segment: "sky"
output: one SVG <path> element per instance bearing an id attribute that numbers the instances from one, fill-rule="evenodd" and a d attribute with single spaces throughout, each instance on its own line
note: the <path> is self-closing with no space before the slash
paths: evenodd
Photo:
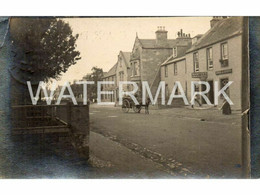
<path id="1" fill-rule="evenodd" d="M 192 38 L 198 34 L 204 34 L 210 27 L 210 23 L 211 17 L 146 17 L 144 18 L 132 17 L 126 18 L 65 18 L 64 20 L 70 24 L 74 34 L 79 34 L 79 37 L 76 43 L 77 45 L 76 49 L 81 52 L 81 59 L 76 64 L 71 66 L 67 72 L 63 74 L 58 83 L 60 85 L 67 81 L 80 80 L 85 75 L 91 72 L 91 68 L 94 66 L 101 68 L 106 72 L 117 62 L 117 56 L 120 51 L 131 52 L 133 47 L 134 41 L 137 34 L 140 39 L 155 39 L 155 32 L 158 26 L 165 26 L 165 28 L 168 32 L 168 39 L 175 39 L 177 36 L 177 32 L 183 29 L 183 32 L 187 34 L 190 33 Z"/>

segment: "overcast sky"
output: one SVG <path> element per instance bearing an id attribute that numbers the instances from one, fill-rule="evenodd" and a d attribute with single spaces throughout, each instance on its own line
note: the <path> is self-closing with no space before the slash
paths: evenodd
<path id="1" fill-rule="evenodd" d="M 65 19 L 71 25 L 73 32 L 79 34 L 79 37 L 77 41 L 77 49 L 80 51 L 82 59 L 76 64 L 70 67 L 68 71 L 61 77 L 59 84 L 62 84 L 66 81 L 80 80 L 85 75 L 91 72 L 92 66 L 97 66 L 101 68 L 105 71 L 108 71 L 116 62 L 120 50 L 125 51 L 131 51 L 133 47 L 134 41 L 137 33 L 139 38 L 144 39 L 154 39 L 157 26 L 165 26 L 165 28 L 168 32 L 168 38 L 173 39 L 177 37 L 177 33 L 181 28 L 185 34 L 191 33 L 191 37 L 196 35 L 205 33 L 210 27 L 210 23 L 211 17 L 165 17 L 151 18 L 147 17 L 145 18 L 73 18 Z"/>

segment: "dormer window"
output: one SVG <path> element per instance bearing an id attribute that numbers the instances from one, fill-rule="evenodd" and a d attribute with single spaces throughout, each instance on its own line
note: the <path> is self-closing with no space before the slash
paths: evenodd
<path id="1" fill-rule="evenodd" d="M 174 48 L 173 49 L 173 57 L 177 57 L 177 47 L 176 47 Z"/>

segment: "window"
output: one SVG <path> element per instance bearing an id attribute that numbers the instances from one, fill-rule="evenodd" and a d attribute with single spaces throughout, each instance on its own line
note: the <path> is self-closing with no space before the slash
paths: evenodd
<path id="1" fill-rule="evenodd" d="M 221 58 L 220 63 L 221 61 L 221 66 L 224 67 L 228 66 L 228 47 L 227 43 L 223 43 L 222 45 L 221 43 Z"/>
<path id="2" fill-rule="evenodd" d="M 227 78 L 223 78 L 221 79 L 220 80 L 220 89 L 222 89 L 229 81 L 229 79 Z M 225 91 L 228 96 L 229 96 L 229 86 Z M 223 98 L 223 96 L 221 93 L 220 98 Z"/>
<path id="3" fill-rule="evenodd" d="M 132 63 L 132 76 L 136 75 L 135 74 L 135 65 L 136 64 Z"/>
<path id="4" fill-rule="evenodd" d="M 223 43 L 222 45 L 221 43 L 221 52 L 222 60 L 224 60 L 228 59 L 228 50 L 227 43 Z"/>
<path id="5" fill-rule="evenodd" d="M 199 59 L 198 52 L 194 53 L 193 55 L 194 69 L 195 72 L 198 72 L 199 70 Z"/>
<path id="6" fill-rule="evenodd" d="M 173 48 L 173 57 L 176 57 L 177 55 L 177 47 Z"/>
<path id="7" fill-rule="evenodd" d="M 135 75 L 139 75 L 139 65 L 136 61 L 135 64 Z"/>
<path id="8" fill-rule="evenodd" d="M 212 70 L 213 68 L 213 53 L 212 48 L 209 48 L 206 50 L 207 54 L 206 52 L 207 56 L 207 64 L 208 70 Z"/>
<path id="9" fill-rule="evenodd" d="M 175 63 L 173 64 L 174 68 L 174 75 L 177 75 L 177 63 Z"/>
<path id="10" fill-rule="evenodd" d="M 168 66 L 166 64 L 165 69 L 165 77 L 168 77 Z"/>
<path id="11" fill-rule="evenodd" d="M 119 73 L 119 80 L 122 81 L 124 80 L 124 72 L 122 71 L 120 72 Z"/>

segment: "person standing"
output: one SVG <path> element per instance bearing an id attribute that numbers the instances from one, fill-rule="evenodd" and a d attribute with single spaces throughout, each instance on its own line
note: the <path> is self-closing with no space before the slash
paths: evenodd
<path id="1" fill-rule="evenodd" d="M 226 115 L 230 115 L 232 112 L 231 111 L 231 107 L 227 100 L 225 99 L 223 102 L 222 106 L 221 106 L 220 110 L 222 110 L 222 114 Z"/>
<path id="2" fill-rule="evenodd" d="M 147 97 L 145 107 L 145 114 L 149 114 L 149 106 L 151 101 L 149 97 Z"/>

